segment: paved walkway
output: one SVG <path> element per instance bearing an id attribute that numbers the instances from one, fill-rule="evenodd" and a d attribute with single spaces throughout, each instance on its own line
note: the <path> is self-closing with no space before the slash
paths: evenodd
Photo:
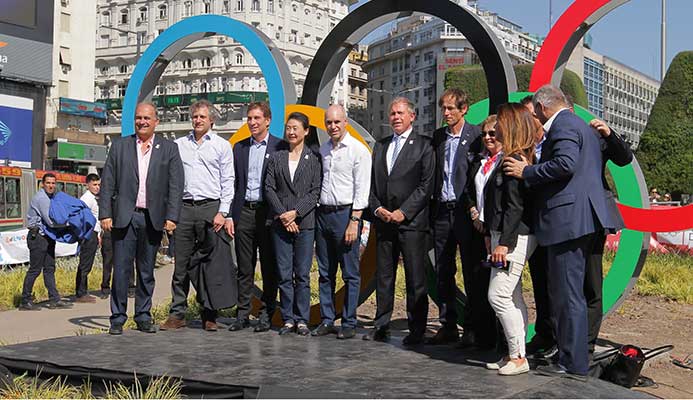
<path id="1" fill-rule="evenodd" d="M 110 301 L 97 298 L 97 302 L 89 304 L 81 303 L 75 303 L 72 309 L 50 310 L 45 308 L 39 311 L 20 311 L 16 309 L 8 311 L 0 312 L 0 341 L 6 344 L 12 344 L 75 335 L 82 331 L 89 331 L 95 329 L 105 329 L 109 327 Z M 174 266 L 170 264 L 155 270 L 156 284 L 152 303 L 156 305 L 170 299 L 170 284 Z M 134 311 L 134 299 L 129 299 L 128 312 Z"/>

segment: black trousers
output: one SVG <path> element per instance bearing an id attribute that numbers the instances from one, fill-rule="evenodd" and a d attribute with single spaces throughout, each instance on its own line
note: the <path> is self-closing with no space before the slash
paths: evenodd
<path id="1" fill-rule="evenodd" d="M 423 336 L 426 328 L 428 308 L 428 299 L 426 287 L 426 273 L 425 269 L 429 238 L 427 232 L 402 230 L 395 226 L 387 226 L 379 223 L 376 232 L 376 296 L 377 308 L 374 324 L 376 329 L 388 329 L 394 307 L 395 283 L 397 265 L 401 254 L 403 259 L 406 287 L 406 303 L 409 331 L 412 336 Z"/>
<path id="2" fill-rule="evenodd" d="M 254 285 L 254 273 L 257 260 L 258 248 L 260 258 L 263 286 L 262 303 L 260 313 L 262 318 L 267 318 L 271 319 L 277 307 L 277 300 L 279 277 L 274 249 L 272 245 L 270 228 L 266 225 L 267 209 L 264 204 L 254 209 L 244 205 L 242 209 L 239 221 L 235 221 L 235 248 L 238 266 L 238 319 L 247 320 L 250 313 L 250 302 Z"/>
<path id="3" fill-rule="evenodd" d="M 455 275 L 457 271 L 455 255 L 459 248 L 465 292 L 467 299 L 464 309 L 464 317 L 463 326 L 466 331 L 474 331 L 477 340 L 487 344 L 495 343 L 496 332 L 495 323 L 495 315 L 488 301 L 488 288 L 490 277 L 490 270 L 482 268 L 480 262 L 486 255 L 485 247 L 482 234 L 475 231 L 470 220 L 461 209 L 450 210 L 441 206 L 436 213 L 433 230 L 436 261 L 436 269 L 438 276 L 437 284 L 440 306 L 440 323 L 449 326 L 456 326 L 458 318 L 456 307 L 456 295 L 457 285 L 455 279 Z"/>
<path id="4" fill-rule="evenodd" d="M 82 241 L 80 244 L 80 248 L 79 261 L 76 274 L 75 283 L 75 293 L 76 297 L 81 297 L 88 294 L 88 276 L 92 269 L 96 253 L 98 249 L 98 232 L 93 232 L 90 238 Z"/>
<path id="5" fill-rule="evenodd" d="M 133 263 L 136 268 L 137 274 L 137 283 L 135 293 L 135 309 L 134 320 L 138 323 L 151 321 L 152 296 L 155 284 L 154 273 L 154 266 L 157 252 L 159 248 L 163 231 L 158 231 L 154 229 L 147 211 L 133 213 L 132 219 L 126 228 L 115 228 L 112 232 L 115 261 L 113 279 L 113 286 L 111 294 L 111 315 L 110 319 L 112 324 L 124 324 L 127 319 L 128 283 L 133 271 Z"/>
<path id="6" fill-rule="evenodd" d="M 547 253 L 547 248 L 543 246 L 537 246 L 533 254 L 529 259 L 529 269 L 532 282 L 536 311 L 535 330 L 538 337 L 542 340 L 550 343 L 555 341 L 554 329 L 551 320 L 551 311 L 548 292 L 547 281 L 547 272 L 548 268 Z"/>
<path id="7" fill-rule="evenodd" d="M 49 301 L 57 303 L 61 298 L 56 286 L 55 275 L 55 241 L 47 237 L 40 234 L 36 231 L 30 230 L 27 239 L 27 244 L 30 254 L 30 265 L 25 277 L 23 284 L 22 296 L 21 303 L 26 303 L 32 300 L 32 294 L 35 281 L 42 272 L 44 283 L 48 291 Z"/>
<path id="8" fill-rule="evenodd" d="M 101 231 L 102 237 L 101 251 L 103 267 L 101 286 L 101 290 L 107 290 L 111 288 L 112 273 L 114 264 L 113 257 L 113 247 L 112 232 Z M 133 272 L 130 276 L 129 281 L 129 288 L 134 289 L 135 287 L 135 272 L 133 268 Z"/>
<path id="9" fill-rule="evenodd" d="M 585 271 L 584 292 L 587 307 L 588 325 L 588 347 L 590 352 L 593 352 L 599 333 L 603 316 L 603 301 L 602 297 L 603 279 L 603 264 L 602 264 L 606 234 L 604 230 L 600 230 L 593 235 L 595 235 L 594 242 L 590 254 L 587 258 L 587 263 Z"/>
<path id="10" fill-rule="evenodd" d="M 191 257 L 196 250 L 199 242 L 205 233 L 206 222 L 212 222 L 214 217 L 218 211 L 219 205 L 219 201 L 213 201 L 201 205 L 183 204 L 174 235 L 176 243 L 175 248 L 175 263 L 171 286 L 172 296 L 172 301 L 169 314 L 179 319 L 183 319 L 187 310 L 188 305 L 187 300 L 191 281 L 188 272 L 191 266 L 189 264 Z"/>

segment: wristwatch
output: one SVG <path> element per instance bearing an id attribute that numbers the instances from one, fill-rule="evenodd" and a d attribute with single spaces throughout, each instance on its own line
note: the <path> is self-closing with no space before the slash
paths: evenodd
<path id="1" fill-rule="evenodd" d="M 220 213 L 224 219 L 225 218 L 229 215 L 228 214 L 227 212 L 220 212 Z"/>
<path id="2" fill-rule="evenodd" d="M 359 222 L 361 221 L 361 218 L 357 217 L 353 215 L 351 216 L 350 217 L 350 221 Z"/>

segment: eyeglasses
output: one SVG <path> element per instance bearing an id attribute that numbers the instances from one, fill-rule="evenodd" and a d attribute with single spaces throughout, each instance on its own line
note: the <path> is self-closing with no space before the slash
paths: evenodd
<path id="1" fill-rule="evenodd" d="M 488 135 L 490 137 L 495 137 L 495 130 L 485 130 L 483 131 L 482 132 L 482 137 Z"/>

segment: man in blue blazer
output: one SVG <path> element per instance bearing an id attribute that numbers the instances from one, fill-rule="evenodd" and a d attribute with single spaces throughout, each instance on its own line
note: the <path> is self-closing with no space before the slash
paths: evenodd
<path id="1" fill-rule="evenodd" d="M 571 111 L 563 93 L 552 85 L 545 85 L 534 94 L 533 102 L 536 115 L 543 124 L 546 135 L 540 163 L 528 166 L 525 162 L 506 159 L 504 169 L 509 175 L 523 178 L 535 193 L 535 206 L 534 231 L 539 244 L 547 247 L 548 263 L 548 290 L 559 353 L 558 364 L 538 368 L 539 373 L 585 379 L 588 371 L 588 333 L 586 304 L 583 288 L 586 264 L 598 232 L 613 227 L 602 185 L 602 156 L 599 138 L 590 127 Z"/>
<path id="2" fill-rule="evenodd" d="M 229 330 L 236 331 L 249 327 L 250 301 L 254 283 L 254 272 L 259 248 L 263 287 L 262 303 L 259 321 L 254 330 L 259 333 L 270 329 L 272 316 L 276 309 L 276 300 L 278 289 L 278 273 L 269 228 L 266 223 L 268 208 L 265 202 L 263 190 L 266 167 L 270 155 L 279 150 L 288 148 L 286 142 L 270 134 L 268 130 L 272 116 L 269 106 L 263 102 L 249 103 L 247 114 L 247 121 L 252 137 L 238 142 L 233 149 L 235 174 L 235 193 L 226 227 L 228 233 L 235 237 L 235 246 L 238 268 L 238 310 L 237 319 L 230 325 Z"/>
<path id="3" fill-rule="evenodd" d="M 137 283 L 135 297 L 135 320 L 138 330 L 149 333 L 155 333 L 158 327 L 153 324 L 150 312 L 154 287 L 154 267 L 156 255 L 164 230 L 171 232 L 175 230 L 182 204 L 183 179 L 183 168 L 176 143 L 155 136 L 154 131 L 159 122 L 155 106 L 150 103 L 139 103 L 135 115 L 136 134 L 113 141 L 102 174 L 102 185 L 99 200 L 99 217 L 103 231 L 112 231 L 114 258 L 114 269 L 111 298 L 110 334 L 119 335 L 126 320 L 128 284 L 134 262 L 137 270 Z"/>

